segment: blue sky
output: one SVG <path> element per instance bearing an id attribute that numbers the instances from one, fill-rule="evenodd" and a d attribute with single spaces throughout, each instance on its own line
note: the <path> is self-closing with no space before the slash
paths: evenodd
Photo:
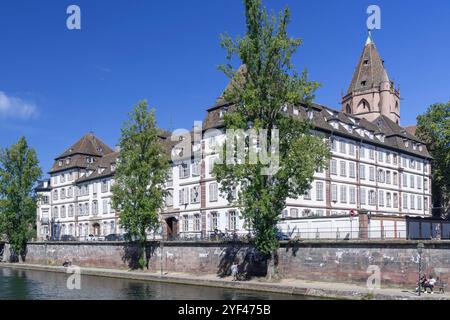
<path id="1" fill-rule="evenodd" d="M 0 147 L 10 146 L 23 134 L 37 151 L 44 171 L 48 171 L 54 158 L 85 133 L 91 131 L 113 147 L 117 143 L 121 125 L 127 113 L 136 102 L 145 98 L 157 109 L 157 119 L 160 126 L 167 129 L 191 128 L 195 120 L 203 120 L 206 109 L 212 105 L 227 83 L 227 78 L 217 70 L 216 65 L 225 62 L 225 54 L 219 45 L 219 35 L 225 31 L 233 36 L 245 33 L 242 0 L 195 0 L 183 1 L 123 0 L 113 1 L 99 0 L 45 1 L 17 0 L 0 2 Z M 450 101 L 450 2 L 446 0 L 420 1 L 397 0 L 393 1 L 338 0 L 263 0 L 264 4 L 276 11 L 288 4 L 292 14 L 291 35 L 302 38 L 304 42 L 295 59 L 297 69 L 308 68 L 311 79 L 322 83 L 315 101 L 338 109 L 341 92 L 347 89 L 367 36 L 366 23 L 366 8 L 372 4 L 380 5 L 382 12 L 382 29 L 374 31 L 373 37 L 392 79 L 401 85 L 402 101 L 402 125 L 414 124 L 417 115 L 424 112 L 430 104 Z M 66 8 L 72 4 L 80 5 L 82 15 L 82 30 L 70 31 L 66 28 Z"/>

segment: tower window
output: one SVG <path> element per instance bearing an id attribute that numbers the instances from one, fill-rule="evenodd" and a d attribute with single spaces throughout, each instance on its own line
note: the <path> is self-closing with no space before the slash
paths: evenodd
<path id="1" fill-rule="evenodd" d="M 369 60 L 364 60 L 364 64 L 365 66 L 369 65 Z"/>
<path id="2" fill-rule="evenodd" d="M 367 81 L 366 83 L 366 81 L 362 81 L 361 84 L 362 86 L 366 86 Z"/>

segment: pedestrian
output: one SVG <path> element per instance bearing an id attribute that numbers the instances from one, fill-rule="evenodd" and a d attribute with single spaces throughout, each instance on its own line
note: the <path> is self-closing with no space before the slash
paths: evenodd
<path id="1" fill-rule="evenodd" d="M 238 279 L 238 264 L 234 261 L 231 267 L 232 281 L 237 281 Z"/>

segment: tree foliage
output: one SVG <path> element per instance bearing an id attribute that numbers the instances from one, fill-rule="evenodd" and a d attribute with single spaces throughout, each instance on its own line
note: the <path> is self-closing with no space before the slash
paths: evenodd
<path id="1" fill-rule="evenodd" d="M 433 203 L 436 208 L 441 208 L 440 215 L 450 217 L 450 101 L 446 104 L 435 104 L 429 107 L 425 114 L 421 115 L 417 118 L 418 124 L 416 135 L 425 142 L 433 158 L 432 164 L 433 194 Z"/>
<path id="2" fill-rule="evenodd" d="M 35 150 L 29 147 L 25 138 L 21 137 L 17 143 L 8 148 L 0 150 L 0 234 L 4 236 L 11 246 L 12 251 L 14 255 L 22 255 L 26 246 L 27 241 L 31 239 L 34 234 L 34 228 L 36 213 L 36 196 L 34 191 L 37 181 L 41 175 L 41 171 Z"/>
<path id="3" fill-rule="evenodd" d="M 120 147 L 120 154 L 115 176 L 115 182 L 112 188 L 113 195 L 112 199 L 114 207 L 120 211 L 120 224 L 126 229 L 128 240 L 136 239 L 141 246 L 140 264 L 142 268 L 145 264 L 145 244 L 148 231 L 155 231 L 159 226 L 158 212 L 163 208 L 166 193 L 164 184 L 168 176 L 169 164 L 166 153 L 161 142 L 161 132 L 156 126 L 154 110 L 149 110 L 146 100 L 135 106 L 121 130 Z"/>
<path id="4" fill-rule="evenodd" d="M 329 148 L 322 138 L 311 134 L 311 125 L 306 121 L 286 114 L 283 110 L 285 106 L 311 105 L 318 83 L 308 81 L 306 70 L 300 74 L 295 71 L 291 61 L 292 56 L 301 44 L 301 40 L 289 37 L 287 33 L 287 28 L 290 21 L 290 14 L 287 8 L 277 16 L 268 14 L 266 9 L 262 7 L 260 0 L 244 0 L 247 30 L 246 35 L 233 40 L 227 35 L 223 35 L 221 44 L 227 51 L 227 58 L 230 62 L 219 67 L 231 80 L 230 85 L 224 93 L 224 99 L 234 107 L 225 116 L 225 129 L 267 130 L 268 143 L 264 147 L 269 154 L 276 149 L 276 141 L 272 137 L 275 130 L 279 131 L 279 170 L 271 174 L 264 174 L 267 166 L 262 163 L 252 164 L 247 161 L 233 165 L 227 165 L 224 159 L 226 142 L 221 154 L 222 160 L 215 166 L 214 173 L 221 184 L 221 192 L 229 194 L 237 187 L 239 196 L 237 201 L 244 219 L 250 223 L 255 233 L 256 246 L 259 251 L 273 257 L 279 246 L 277 238 L 277 225 L 281 212 L 286 207 L 286 198 L 297 198 L 305 193 L 310 187 L 315 171 L 325 167 L 330 156 Z M 236 57 L 243 63 L 237 71 L 231 66 L 231 60 Z M 246 148 L 250 148 L 250 140 L 246 139 Z"/>

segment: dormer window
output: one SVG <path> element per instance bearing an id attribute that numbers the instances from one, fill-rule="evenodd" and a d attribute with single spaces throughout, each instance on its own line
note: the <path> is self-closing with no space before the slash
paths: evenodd
<path id="1" fill-rule="evenodd" d="M 116 168 L 116 165 L 115 164 L 111 164 L 111 171 L 114 172 Z"/>
<path id="2" fill-rule="evenodd" d="M 300 115 L 299 114 L 299 109 L 296 107 L 294 107 L 293 110 L 293 114 L 296 116 Z"/>
<path id="3" fill-rule="evenodd" d="M 58 163 L 59 167 L 62 167 L 63 163 L 62 159 L 61 161 L 60 159 Z"/>
<path id="4" fill-rule="evenodd" d="M 67 158 L 66 161 L 66 165 L 70 164 L 71 158 Z"/>
<path id="5" fill-rule="evenodd" d="M 225 108 L 220 109 L 220 115 L 219 113 L 220 119 L 223 119 L 225 115 L 228 111 L 228 108 L 224 107 Z"/>

